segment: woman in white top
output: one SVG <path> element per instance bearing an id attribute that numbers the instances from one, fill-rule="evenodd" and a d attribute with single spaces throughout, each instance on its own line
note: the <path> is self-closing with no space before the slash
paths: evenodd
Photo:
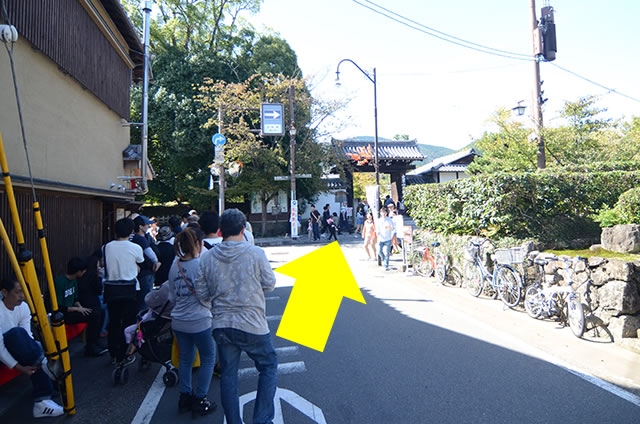
<path id="1" fill-rule="evenodd" d="M 364 240 L 364 247 L 367 254 L 369 260 L 376 260 L 376 250 L 377 236 L 374 222 L 373 217 L 371 213 L 367 213 L 367 217 L 363 225 L 362 236 Z"/>

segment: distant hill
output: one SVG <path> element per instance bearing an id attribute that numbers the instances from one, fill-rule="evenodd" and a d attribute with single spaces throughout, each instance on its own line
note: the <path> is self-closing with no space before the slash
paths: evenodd
<path id="1" fill-rule="evenodd" d="M 445 156 L 451 154 L 456 151 L 445 147 L 437 146 L 422 144 L 417 144 L 417 145 L 421 152 L 425 157 L 424 161 L 416 162 L 412 162 L 417 168 L 428 163 L 437 158 Z"/>

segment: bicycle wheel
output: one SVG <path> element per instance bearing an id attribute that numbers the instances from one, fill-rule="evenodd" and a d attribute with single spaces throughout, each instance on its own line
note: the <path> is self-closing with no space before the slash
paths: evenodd
<path id="1" fill-rule="evenodd" d="M 540 317 L 542 313 L 542 288 L 538 284 L 534 284 L 528 288 L 525 294 L 524 306 L 526 311 L 529 316 L 535 319 Z"/>
<path id="2" fill-rule="evenodd" d="M 483 281 L 479 267 L 472 263 L 466 263 L 464 270 L 464 281 L 467 289 L 472 296 L 478 297 L 482 291 L 483 287 Z"/>
<path id="3" fill-rule="evenodd" d="M 519 302 L 521 298 L 521 279 L 519 273 L 514 269 L 506 265 L 500 266 L 496 274 L 497 286 L 499 290 L 499 295 L 504 304 L 510 308 L 515 307 Z"/>
<path id="4" fill-rule="evenodd" d="M 573 333 L 577 337 L 582 337 L 585 327 L 585 323 L 584 312 L 582 304 L 577 294 L 572 293 L 568 297 L 566 304 L 567 313 L 566 314 L 568 321 L 570 327 Z"/>
<path id="5" fill-rule="evenodd" d="M 412 265 L 415 273 L 424 277 L 428 277 L 432 275 L 432 270 L 429 261 L 424 261 L 422 255 L 418 253 L 415 253 L 412 259 Z"/>

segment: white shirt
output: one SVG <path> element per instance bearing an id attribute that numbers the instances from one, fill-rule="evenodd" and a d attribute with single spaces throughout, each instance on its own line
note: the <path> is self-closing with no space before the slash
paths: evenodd
<path id="1" fill-rule="evenodd" d="M 383 242 L 391 240 L 395 232 L 395 226 L 394 221 L 388 216 L 383 219 L 378 219 L 376 222 L 376 229 L 378 237 L 378 242 Z"/>
<path id="2" fill-rule="evenodd" d="M 5 364 L 8 368 L 13 368 L 19 363 L 6 349 L 2 335 L 9 330 L 18 326 L 24 328 L 29 336 L 33 338 L 30 326 L 30 311 L 28 305 L 24 302 L 17 306 L 11 311 L 5 306 L 4 302 L 0 300 L 0 361 Z"/>
<path id="3" fill-rule="evenodd" d="M 136 279 L 138 272 L 137 264 L 144 262 L 143 250 L 140 246 L 127 240 L 122 241 L 118 240 L 114 240 L 105 245 L 104 253 L 105 259 L 105 267 L 106 271 L 105 280 L 111 281 L 122 280 L 128 281 Z"/>

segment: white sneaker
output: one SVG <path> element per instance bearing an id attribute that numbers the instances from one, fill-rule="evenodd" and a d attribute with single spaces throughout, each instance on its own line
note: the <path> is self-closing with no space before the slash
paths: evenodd
<path id="1" fill-rule="evenodd" d="M 64 411 L 63 407 L 59 405 L 50 399 L 47 399 L 34 403 L 33 410 L 33 414 L 34 418 L 49 417 L 55 417 L 63 415 Z"/>

